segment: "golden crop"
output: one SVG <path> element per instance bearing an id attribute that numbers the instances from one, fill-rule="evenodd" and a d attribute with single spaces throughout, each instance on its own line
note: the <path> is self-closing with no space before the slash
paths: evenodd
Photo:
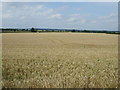
<path id="1" fill-rule="evenodd" d="M 86 88 L 114 88 L 118 86 L 118 78 L 117 74 L 118 68 L 118 35 L 108 34 L 102 34 L 82 33 L 5 33 L 2 35 L 3 45 L 3 49 L 2 53 L 3 57 L 2 63 L 3 87 L 16 88 Z"/>

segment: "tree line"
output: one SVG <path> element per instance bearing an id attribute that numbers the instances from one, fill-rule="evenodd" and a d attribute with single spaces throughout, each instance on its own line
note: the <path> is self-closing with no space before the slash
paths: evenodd
<path id="1" fill-rule="evenodd" d="M 3 33 L 14 33 L 27 32 L 40 32 L 38 33 L 43 32 L 75 32 L 88 33 L 101 33 L 114 34 L 120 34 L 120 31 L 110 31 L 100 30 L 102 31 L 94 30 L 80 30 L 72 29 L 70 30 L 66 29 L 68 30 L 64 29 L 61 30 L 57 29 L 36 29 L 32 27 L 31 29 L 11 29 L 13 28 L 2 29 L 4 28 L 0 29 L 0 31 Z"/>

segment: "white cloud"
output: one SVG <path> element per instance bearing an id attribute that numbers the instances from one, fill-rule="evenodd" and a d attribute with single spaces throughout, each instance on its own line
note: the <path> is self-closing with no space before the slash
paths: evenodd
<path id="1" fill-rule="evenodd" d="M 43 27 L 52 26 L 49 24 L 53 24 L 51 23 L 56 22 L 57 19 L 62 19 L 62 14 L 61 14 L 56 11 L 56 9 L 50 8 L 45 7 L 45 6 L 40 4 L 38 5 L 31 5 L 31 6 L 28 4 L 24 5 L 20 4 L 22 6 L 18 7 L 19 5 L 19 3 L 16 7 L 16 3 L 14 4 L 7 4 L 5 3 L 3 7 L 3 26 L 7 26 L 6 27 L 10 26 L 15 27 L 13 26 L 25 27 L 38 26 L 36 27 L 43 26 Z M 58 21 L 57 23 L 59 23 Z"/>
<path id="2" fill-rule="evenodd" d="M 113 30 L 117 30 L 118 25 L 117 22 L 118 22 L 117 19 L 118 21 L 117 17 L 117 13 L 111 13 L 109 14 L 104 16 L 98 17 L 90 18 L 90 16 L 85 15 L 75 14 L 71 15 L 67 20 L 69 24 L 70 23 L 72 25 L 78 25 L 82 28 L 91 29 L 106 29 Z"/>
<path id="3" fill-rule="evenodd" d="M 84 29 L 88 29 L 92 28 L 96 29 L 100 28 L 116 28 L 117 26 L 117 13 L 111 13 L 111 14 L 99 17 L 89 18 L 92 16 L 85 14 L 85 15 L 78 13 L 73 13 L 75 14 L 69 13 L 70 14 L 65 14 L 61 11 L 59 10 L 63 10 L 65 12 L 71 8 L 67 6 L 65 6 L 58 8 L 49 8 L 45 6 L 42 4 L 32 5 L 26 4 L 8 3 L 4 3 L 3 6 L 3 26 L 6 27 L 23 27 L 21 28 L 28 27 L 36 27 L 53 28 L 69 28 Z"/>
<path id="4" fill-rule="evenodd" d="M 37 17 L 41 18 L 39 17 L 44 18 L 46 17 L 44 16 L 48 16 L 54 18 L 60 18 L 61 17 L 60 14 L 56 13 L 53 9 L 49 8 L 46 8 L 46 7 L 42 5 L 33 6 L 25 5 L 27 6 L 23 5 L 20 7 L 13 6 L 8 4 L 5 4 L 3 7 L 3 11 L 4 9 L 2 16 L 3 14 L 3 18 L 13 18 L 13 20 L 16 16 L 16 18 L 19 17 L 17 18 L 21 17 L 22 18 L 31 17 L 32 18 Z"/>
<path id="5" fill-rule="evenodd" d="M 81 20 L 81 15 L 79 14 L 74 14 L 70 15 L 67 21 L 70 22 L 75 22 L 79 21 L 80 18 Z"/>
<path id="6" fill-rule="evenodd" d="M 86 23 L 86 21 L 85 17 L 79 14 L 72 14 L 72 16 L 71 14 L 67 20 L 69 23 L 77 23 L 81 24 Z"/>
<path id="7" fill-rule="evenodd" d="M 119 0 L 0 0 L 3 2 L 119 2 Z"/>
<path id="8" fill-rule="evenodd" d="M 53 14 L 55 15 L 51 15 L 50 18 L 57 19 L 61 19 L 62 17 L 62 15 L 60 14 Z"/>
<path id="9" fill-rule="evenodd" d="M 117 13 L 110 13 L 110 14 L 103 16 L 101 16 L 97 18 L 97 17 L 93 19 L 95 20 L 91 20 L 88 22 L 90 26 L 91 25 L 93 27 L 106 29 L 113 30 L 117 30 L 118 24 L 118 22 Z"/>
<path id="10" fill-rule="evenodd" d="M 59 11 L 63 11 L 71 8 L 67 5 L 65 5 L 56 9 L 59 13 Z"/>
<path id="11" fill-rule="evenodd" d="M 74 17 L 70 17 L 68 20 L 68 22 L 73 22 L 77 20 L 78 19 Z"/>
<path id="12" fill-rule="evenodd" d="M 2 3 L 0 3 L 0 27 L 2 27 Z"/>
<path id="13" fill-rule="evenodd" d="M 117 26 L 115 25 L 113 25 L 118 23 L 118 14 L 116 13 L 110 13 L 109 15 L 98 17 L 97 21 L 102 22 L 100 23 L 105 23 L 113 26 Z M 113 24 L 111 24 L 112 22 Z"/>
<path id="14" fill-rule="evenodd" d="M 91 23 L 97 23 L 97 21 L 96 20 L 92 20 Z"/>
<path id="15" fill-rule="evenodd" d="M 39 13 L 42 15 L 46 15 L 44 16 L 54 14 L 54 10 L 52 9 L 45 9 L 46 10 Z"/>
<path id="16" fill-rule="evenodd" d="M 118 14 L 116 13 L 112 13 L 106 16 L 103 16 L 97 18 L 99 19 L 108 19 L 118 16 Z"/>
<path id="17" fill-rule="evenodd" d="M 78 11 L 82 10 L 82 8 L 73 8 L 73 9 Z"/>
<path id="18" fill-rule="evenodd" d="M 5 19 L 9 18 L 12 18 L 14 16 L 10 15 L 12 14 L 7 13 L 3 14 L 2 18 L 7 18 Z"/>

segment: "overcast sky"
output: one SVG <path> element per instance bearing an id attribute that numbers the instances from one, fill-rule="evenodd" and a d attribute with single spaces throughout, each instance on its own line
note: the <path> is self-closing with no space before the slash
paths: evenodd
<path id="1" fill-rule="evenodd" d="M 75 3 L 71 2 L 43 2 L 45 3 L 39 2 L 34 3 L 32 2 L 5 2 L 1 5 L 3 6 L 2 9 L 3 10 L 2 15 L 2 27 L 7 28 L 29 28 L 33 27 L 40 28 L 64 28 L 73 29 L 71 28 L 78 29 L 99 29 L 114 30 L 118 30 L 118 3 L 116 2 L 73 2 Z"/>

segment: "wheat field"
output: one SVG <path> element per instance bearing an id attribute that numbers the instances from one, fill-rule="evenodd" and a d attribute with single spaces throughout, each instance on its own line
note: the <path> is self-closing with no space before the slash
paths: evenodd
<path id="1" fill-rule="evenodd" d="M 118 35 L 111 34 L 91 33 L 3 33 L 2 36 L 2 43 L 3 47 L 2 52 L 3 59 L 2 60 L 2 72 L 3 80 L 2 78 L 3 87 L 16 88 L 114 88 L 118 87 Z"/>

